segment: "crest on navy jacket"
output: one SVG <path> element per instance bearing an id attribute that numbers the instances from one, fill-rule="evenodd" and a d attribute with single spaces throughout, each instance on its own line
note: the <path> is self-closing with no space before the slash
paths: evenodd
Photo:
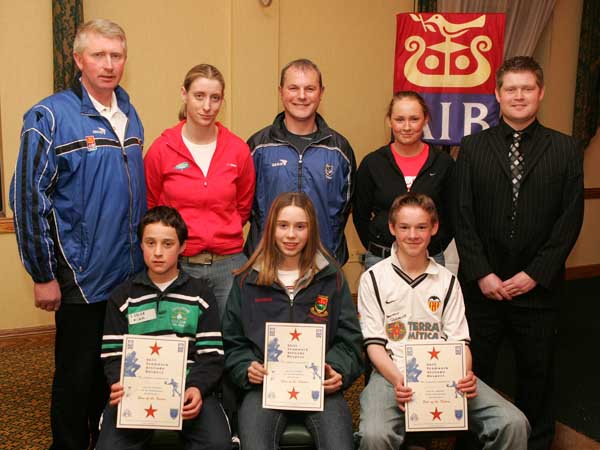
<path id="1" fill-rule="evenodd" d="M 334 168 L 333 164 L 326 163 L 325 166 L 325 177 L 328 179 L 332 179 L 333 177 Z"/>
<path id="2" fill-rule="evenodd" d="M 328 296 L 322 295 L 318 295 L 314 305 L 310 308 L 311 313 L 319 317 L 327 317 L 328 315 L 327 306 L 328 308 Z"/>

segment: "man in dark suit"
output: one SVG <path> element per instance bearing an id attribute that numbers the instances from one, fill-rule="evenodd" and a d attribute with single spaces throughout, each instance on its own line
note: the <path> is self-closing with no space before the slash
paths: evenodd
<path id="1" fill-rule="evenodd" d="M 583 181 L 582 154 L 573 138 L 543 126 L 535 119 L 544 94 L 543 71 L 533 58 L 520 56 L 509 59 L 498 69 L 495 94 L 503 117 L 499 125 L 463 139 L 457 165 L 458 208 L 456 238 L 460 258 L 459 277 L 463 286 L 468 320 L 471 331 L 474 371 L 487 382 L 492 382 L 499 345 L 506 335 L 515 350 L 517 373 L 516 405 L 527 415 L 532 427 L 528 449 L 549 449 L 554 435 L 553 390 L 553 359 L 555 350 L 557 309 L 563 283 L 565 261 L 577 239 L 583 220 Z"/>

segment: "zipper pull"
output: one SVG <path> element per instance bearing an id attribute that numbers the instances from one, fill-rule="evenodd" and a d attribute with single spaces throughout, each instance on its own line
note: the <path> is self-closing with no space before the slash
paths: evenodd
<path id="1" fill-rule="evenodd" d="M 156 312 L 157 318 L 160 314 L 164 314 L 166 312 L 164 311 L 160 312 L 160 303 L 161 301 L 164 297 L 164 291 L 161 291 L 159 295 L 157 296 L 156 301 Z"/>

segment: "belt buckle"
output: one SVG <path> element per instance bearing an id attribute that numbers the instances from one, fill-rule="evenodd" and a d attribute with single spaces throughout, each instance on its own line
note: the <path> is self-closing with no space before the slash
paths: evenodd
<path id="1" fill-rule="evenodd" d="M 206 253 L 203 252 L 198 255 L 200 258 L 199 264 L 206 265 L 211 265 L 213 262 L 213 254 L 208 252 Z"/>
<path id="2" fill-rule="evenodd" d="M 385 247 L 381 245 L 371 242 L 369 242 L 368 249 L 372 254 L 378 257 L 385 258 L 390 255 L 387 255 L 388 251 L 391 255 L 391 249 Z"/>
<path id="3" fill-rule="evenodd" d="M 211 253 L 206 252 L 202 252 L 198 254 L 191 257 L 189 257 L 189 261 L 196 264 L 207 265 L 211 265 L 213 262 L 213 254 Z"/>

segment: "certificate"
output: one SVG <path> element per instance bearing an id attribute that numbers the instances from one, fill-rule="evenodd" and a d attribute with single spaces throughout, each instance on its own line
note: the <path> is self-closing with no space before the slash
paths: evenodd
<path id="1" fill-rule="evenodd" d="M 263 379 L 263 408 L 308 411 L 323 411 L 324 399 L 323 381 L 324 375 L 326 325 L 321 324 L 276 323 L 267 322 L 265 326 L 265 367 L 268 373 Z"/>
<path id="2" fill-rule="evenodd" d="M 465 354 L 464 342 L 445 343 L 419 343 L 406 345 L 404 354 L 405 374 L 405 385 L 413 390 L 413 397 L 411 401 L 406 403 L 405 419 L 406 431 L 427 431 L 464 430 L 468 429 L 467 406 L 467 396 L 457 388 L 457 382 L 466 375 Z"/>
<path id="3" fill-rule="evenodd" d="M 183 405 L 183 395 L 185 388 L 188 339 L 135 335 L 124 335 L 121 371 L 121 384 L 124 389 L 124 394 L 118 406 L 117 428 L 136 428 L 181 430 L 182 426 L 181 410 Z"/>

